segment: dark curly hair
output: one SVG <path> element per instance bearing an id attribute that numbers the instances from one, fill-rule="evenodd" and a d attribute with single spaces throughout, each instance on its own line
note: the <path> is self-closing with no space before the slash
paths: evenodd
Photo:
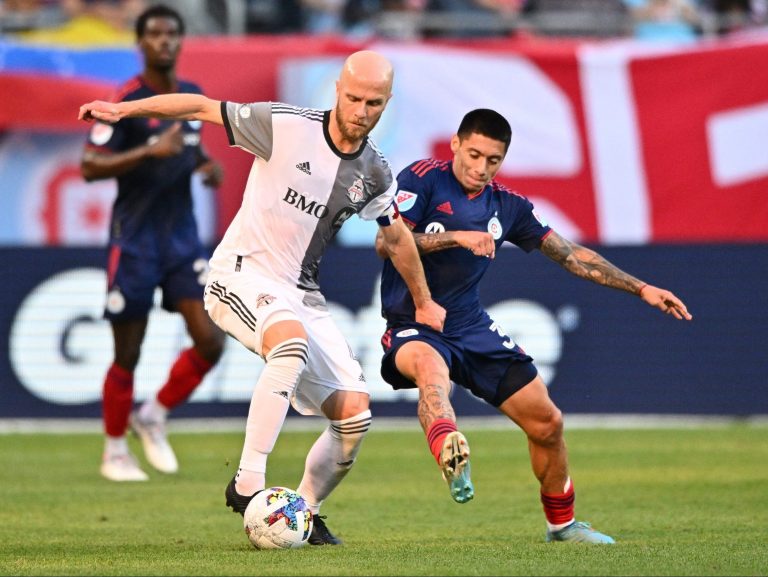
<path id="1" fill-rule="evenodd" d="M 136 20 L 135 28 L 136 38 L 139 39 L 144 35 L 147 23 L 150 18 L 171 18 L 177 20 L 179 34 L 183 36 L 185 32 L 185 26 L 184 21 L 180 14 L 175 10 L 169 7 L 162 5 L 155 5 L 145 10 Z"/>

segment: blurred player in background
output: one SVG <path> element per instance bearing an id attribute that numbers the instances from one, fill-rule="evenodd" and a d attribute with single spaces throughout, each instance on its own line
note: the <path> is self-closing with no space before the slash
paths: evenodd
<path id="1" fill-rule="evenodd" d="M 208 121 L 225 127 L 230 143 L 256 155 L 240 207 L 212 258 L 206 293 L 206 309 L 219 326 L 267 362 L 252 394 L 239 470 L 225 490 L 227 505 L 242 515 L 254 494 L 265 487 L 266 464 L 283 424 L 290 402 L 302 414 L 324 415 L 331 422 L 310 449 L 299 490 L 316 516 L 309 542 L 316 545 L 341 543 L 318 514 L 321 505 L 353 466 L 363 438 L 370 425 L 369 394 L 361 366 L 332 319 L 318 283 L 318 267 L 326 247 L 345 221 L 353 215 L 379 222 L 381 239 L 415 304 L 412 311 L 416 320 L 437 333 L 442 329 L 446 311 L 431 299 L 412 234 L 399 218 L 394 198 L 397 185 L 388 163 L 368 137 L 391 98 L 393 71 L 390 62 L 376 52 L 362 51 L 348 56 L 336 85 L 336 106 L 328 111 L 300 108 L 280 103 L 252 103 L 218 102 L 201 96 L 178 94 L 115 104 L 96 101 L 80 107 L 80 118 L 116 121 L 128 117 L 180 118 Z"/>
<path id="2" fill-rule="evenodd" d="M 193 172 L 201 173 L 206 184 L 215 187 L 221 183 L 221 167 L 206 156 L 200 143 L 201 123 L 137 119 L 127 119 L 115 124 L 94 124 L 82 158 L 81 173 L 87 181 L 116 177 L 118 190 L 111 217 L 107 265 L 108 281 L 105 317 L 112 323 L 115 357 L 103 385 L 103 415 L 106 439 L 100 474 L 113 481 L 143 481 L 149 479 L 128 447 L 126 432 L 129 425 L 140 438 L 149 464 L 163 473 L 176 473 L 178 462 L 166 436 L 166 418 L 169 411 L 187 399 L 222 355 L 224 336 L 207 315 L 202 301 L 207 264 L 194 217 L 191 190 Z M 144 60 L 144 71 L 124 85 L 117 100 L 130 101 L 167 92 L 201 93 L 197 85 L 176 78 L 176 66 L 185 24 L 178 13 L 164 6 L 155 6 L 142 13 L 136 21 L 136 38 Z M 172 366 L 167 381 L 157 393 L 132 414 L 134 378 L 156 286 L 162 288 L 164 309 L 181 313 L 194 346 L 183 351 Z"/>
<path id="3" fill-rule="evenodd" d="M 456 501 L 463 504 L 473 498 L 474 490 L 470 477 L 469 446 L 464 435 L 457 430 L 456 417 L 449 398 L 452 380 L 501 411 L 523 429 L 527 436 L 532 467 L 539 484 L 547 525 L 547 541 L 613 543 L 613 538 L 593 530 L 588 524 L 574 520 L 574 486 L 569 475 L 561 412 L 554 404 L 532 360 L 480 306 L 478 285 L 500 246 L 507 240 L 528 252 L 537 249 L 576 276 L 639 296 L 643 301 L 679 319 L 692 319 L 684 304 L 669 291 L 649 285 L 615 267 L 597 253 L 561 237 L 538 216 L 528 200 L 493 181 L 507 153 L 511 138 L 510 124 L 494 110 L 478 109 L 466 114 L 451 141 L 453 161 L 420 160 L 405 168 L 397 178 L 403 220 L 410 226 L 419 249 L 430 289 L 436 301 L 447 310 L 444 332 L 439 333 L 414 321 L 413 304 L 396 269 L 385 259 L 381 288 L 382 306 L 387 325 L 383 343 L 382 377 L 396 389 L 417 387 L 419 391 L 418 416 L 431 450 Z M 386 259 L 387 249 L 377 238 L 377 252 Z"/>

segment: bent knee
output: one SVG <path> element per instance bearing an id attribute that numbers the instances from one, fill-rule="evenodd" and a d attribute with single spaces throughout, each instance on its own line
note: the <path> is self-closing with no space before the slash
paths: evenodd
<path id="1" fill-rule="evenodd" d="M 526 428 L 526 433 L 529 439 L 537 445 L 546 446 L 553 446 L 558 444 L 562 441 L 563 433 L 563 423 L 562 412 L 554 406 L 534 421 L 530 426 Z"/>
<path id="2" fill-rule="evenodd" d="M 199 354 L 211 364 L 216 364 L 222 356 L 224 351 L 224 338 L 210 338 L 196 344 L 195 348 Z"/>
<path id="3" fill-rule="evenodd" d="M 326 399 L 322 404 L 321 408 L 326 417 L 332 420 L 343 420 L 358 416 L 367 413 L 370 420 L 370 412 L 369 410 L 370 398 L 368 394 L 362 392 L 337 390 Z"/>

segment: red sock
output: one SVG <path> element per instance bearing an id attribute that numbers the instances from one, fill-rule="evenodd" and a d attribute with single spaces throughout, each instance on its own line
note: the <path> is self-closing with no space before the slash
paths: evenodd
<path id="1" fill-rule="evenodd" d="M 103 387 L 102 410 L 104 426 L 106 434 L 113 437 L 120 437 L 125 434 L 133 401 L 133 374 L 113 363 L 106 374 Z"/>
<path id="2" fill-rule="evenodd" d="M 167 381 L 160 390 L 157 395 L 158 402 L 168 409 L 172 409 L 187 399 L 214 365 L 205 359 L 191 347 L 182 352 L 172 367 Z"/>
<path id="3" fill-rule="evenodd" d="M 427 439 L 430 449 L 438 464 L 440 463 L 440 453 L 445 438 L 448 434 L 457 430 L 455 421 L 443 418 L 444 419 L 437 419 L 432 423 L 427 432 Z"/>
<path id="4" fill-rule="evenodd" d="M 547 494 L 541 493 L 541 499 L 547 521 L 551 524 L 556 525 L 560 525 L 568 522 L 574 519 L 574 512 L 575 494 L 573 484 L 569 479 L 567 483 L 568 490 L 560 494 Z"/>

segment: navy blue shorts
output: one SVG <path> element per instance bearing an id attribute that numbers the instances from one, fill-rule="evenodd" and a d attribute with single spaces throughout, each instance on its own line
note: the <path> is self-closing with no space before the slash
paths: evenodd
<path id="1" fill-rule="evenodd" d="M 487 315 L 473 325 L 461 329 L 460 333 L 452 334 L 441 333 L 421 324 L 405 323 L 389 328 L 382 337 L 384 353 L 381 369 L 382 378 L 395 389 L 415 388 L 415 384 L 403 376 L 396 368 L 395 356 L 399 348 L 408 342 L 419 341 L 430 345 L 442 356 L 448 366 L 451 380 L 497 408 L 513 394 L 533 380 L 538 373 L 532 358 L 528 355 L 507 336 L 497 329 L 495 324 Z"/>
<path id="2" fill-rule="evenodd" d="M 141 256 L 124 251 L 117 245 L 109 246 L 107 273 L 107 299 L 104 317 L 110 320 L 129 320 L 146 317 L 153 305 L 155 290 L 159 287 L 162 291 L 162 308 L 174 312 L 177 301 L 190 298 L 202 301 L 208 265 L 207 260 L 201 255 L 195 255 L 168 264 L 161 258 L 149 256 Z"/>

